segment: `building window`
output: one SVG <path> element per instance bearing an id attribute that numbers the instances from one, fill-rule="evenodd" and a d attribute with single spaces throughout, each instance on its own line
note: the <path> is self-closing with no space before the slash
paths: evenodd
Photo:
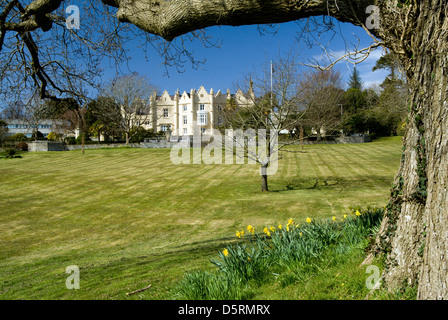
<path id="1" fill-rule="evenodd" d="M 165 108 L 163 110 L 163 117 L 167 118 L 169 115 L 168 110 L 169 109 Z"/>
<path id="2" fill-rule="evenodd" d="M 223 123 L 223 117 L 222 116 L 218 116 L 218 125 L 222 125 Z"/>
<path id="3" fill-rule="evenodd" d="M 188 131 L 188 129 L 186 128 L 183 129 L 183 134 L 186 135 Z"/>
<path id="4" fill-rule="evenodd" d="M 188 122 L 187 116 L 183 116 L 183 124 L 187 124 Z"/>
<path id="5" fill-rule="evenodd" d="M 199 125 L 206 125 L 207 123 L 207 115 L 204 113 L 200 113 L 198 117 L 198 121 Z"/>
<path id="6" fill-rule="evenodd" d="M 200 104 L 199 106 L 199 110 L 201 111 L 205 111 L 205 105 L 204 104 Z"/>
<path id="7" fill-rule="evenodd" d="M 170 125 L 161 125 L 161 131 L 166 132 L 166 131 L 170 130 Z"/>
<path id="8" fill-rule="evenodd" d="M 187 111 L 187 105 L 183 105 L 183 111 Z"/>

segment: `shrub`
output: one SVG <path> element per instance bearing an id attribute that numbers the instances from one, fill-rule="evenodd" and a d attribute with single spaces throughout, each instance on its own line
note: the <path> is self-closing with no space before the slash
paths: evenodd
<path id="1" fill-rule="evenodd" d="M 44 135 L 39 131 L 37 131 L 32 134 L 32 138 L 39 139 L 45 138 L 44 137 Z"/>
<path id="2" fill-rule="evenodd" d="M 71 136 L 70 137 L 66 137 L 64 140 L 66 144 L 72 145 L 76 144 L 76 141 L 75 137 Z"/>
<path id="3" fill-rule="evenodd" d="M 131 133 L 132 137 L 130 140 L 131 143 L 136 143 L 143 142 L 145 138 L 151 138 L 155 136 L 152 130 L 151 129 L 147 130 L 142 127 L 137 127 L 139 128 L 133 129 Z"/>
<path id="4" fill-rule="evenodd" d="M 47 140 L 51 141 L 55 141 L 56 140 L 60 137 L 59 134 L 58 134 L 54 132 L 50 132 L 47 136 Z"/>
<path id="5" fill-rule="evenodd" d="M 85 136 L 85 142 L 89 141 L 93 141 L 90 138 L 90 137 L 83 133 L 84 134 L 80 134 L 75 140 L 77 145 L 78 144 L 82 144 L 82 137 Z"/>
<path id="6" fill-rule="evenodd" d="M 12 135 L 10 138 L 11 140 L 16 141 L 27 141 L 28 139 L 25 134 L 21 133 L 19 133 Z"/>
<path id="7" fill-rule="evenodd" d="M 28 151 L 28 145 L 27 143 L 23 141 L 19 141 L 16 145 L 16 149 L 23 151 Z"/>
<path id="8" fill-rule="evenodd" d="M 9 148 L 5 150 L 6 156 L 6 158 L 13 158 L 15 156 L 16 152 L 16 150 L 12 148 Z"/>
<path id="9" fill-rule="evenodd" d="M 5 153 L 5 158 L 10 158 L 8 159 L 17 158 L 21 158 L 21 156 L 20 155 L 16 155 L 17 151 L 13 148 L 7 148 L 6 150 L 5 148 L 4 155 Z"/>

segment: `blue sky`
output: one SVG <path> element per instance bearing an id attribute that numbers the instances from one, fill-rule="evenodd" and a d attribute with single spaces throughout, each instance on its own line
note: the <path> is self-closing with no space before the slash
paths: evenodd
<path id="1" fill-rule="evenodd" d="M 297 42 L 298 25 L 293 22 L 278 25 L 278 30 L 276 34 L 267 34 L 261 35 L 256 26 L 228 27 L 216 27 L 208 28 L 207 32 L 221 41 L 221 48 L 206 48 L 198 41 L 191 44 L 189 49 L 193 50 L 196 59 L 206 59 L 206 63 L 196 70 L 186 62 L 183 73 L 178 73 L 174 67 L 168 69 L 169 75 L 165 74 L 166 70 L 162 63 L 162 59 L 157 53 L 150 51 L 149 56 L 149 62 L 145 59 L 143 51 L 136 47 L 131 49 L 132 60 L 128 63 L 130 71 L 135 71 L 148 77 L 152 83 L 172 94 L 178 89 L 182 92 L 194 88 L 198 89 L 202 84 L 208 92 L 212 87 L 216 93 L 218 90 L 225 91 L 229 88 L 234 92 L 234 84 L 236 80 L 242 79 L 243 74 L 247 73 L 262 65 L 267 61 L 274 60 L 281 54 L 285 54 L 293 48 L 301 51 L 301 61 L 305 63 L 309 59 L 321 56 L 323 51 L 320 47 L 316 46 L 310 49 L 302 42 Z M 327 33 L 321 42 L 328 50 L 332 50 L 336 55 L 344 53 L 347 46 L 360 40 L 360 47 L 369 46 L 371 39 L 364 30 L 358 27 L 336 21 L 337 34 Z M 381 49 L 377 49 L 363 62 L 357 66 L 366 87 L 376 83 L 381 83 L 386 75 L 384 71 L 371 71 L 376 61 L 382 54 Z M 334 67 L 340 71 L 345 83 L 354 65 L 346 62 L 340 62 Z M 105 80 L 112 78 L 116 72 L 113 68 L 105 71 Z M 329 36 L 334 36 L 328 44 Z M 125 66 L 122 71 L 128 71 Z"/>

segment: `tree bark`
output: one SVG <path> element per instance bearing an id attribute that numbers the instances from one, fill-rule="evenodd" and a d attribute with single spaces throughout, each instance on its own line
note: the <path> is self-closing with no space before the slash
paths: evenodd
<path id="1" fill-rule="evenodd" d="M 447 153 L 448 143 L 448 102 L 448 63 L 446 49 L 448 45 L 448 19 L 445 15 L 444 24 L 436 25 L 440 29 L 435 32 L 432 41 L 438 43 L 440 51 L 432 54 L 423 56 L 417 64 L 420 69 L 416 76 L 416 81 L 421 84 L 416 91 L 418 95 L 417 107 L 421 108 L 422 118 L 425 154 L 424 162 L 427 181 L 426 186 L 427 197 L 423 213 L 423 226 L 419 229 L 423 236 L 421 246 L 423 250 L 423 259 L 420 271 L 418 297 L 422 299 L 448 299 L 448 270 L 447 266 L 448 252 L 448 198 L 447 194 L 448 178 L 448 157 Z M 441 54 L 443 49 L 446 54 Z"/>
<path id="2" fill-rule="evenodd" d="M 266 192 L 270 191 L 268 189 L 267 167 L 269 166 L 262 164 L 260 168 L 261 180 L 261 190 L 262 192 Z"/>
<path id="3" fill-rule="evenodd" d="M 118 8 L 117 17 L 121 22 L 130 22 L 145 31 L 161 36 L 169 41 L 180 35 L 199 29 L 205 28 L 214 25 L 224 25 L 235 26 L 256 24 L 279 23 L 305 18 L 310 16 L 331 15 L 343 21 L 358 24 L 365 21 L 366 14 L 365 9 L 373 1 L 363 0 L 337 1 L 317 0 L 292 0 L 288 1 L 280 0 L 247 1 L 233 0 L 173 0 L 169 1 L 161 0 L 102 0 L 104 3 Z"/>
<path id="4" fill-rule="evenodd" d="M 125 144 L 128 145 L 129 145 L 130 139 L 129 134 L 127 131 L 125 134 Z"/>
<path id="5" fill-rule="evenodd" d="M 407 10 L 406 21 L 407 27 L 403 29 L 400 37 L 393 42 L 394 37 L 389 34 L 387 41 L 399 56 L 405 67 L 408 82 L 411 92 L 410 110 L 408 118 L 407 129 L 403 144 L 403 154 L 399 171 L 395 178 L 390 201 L 377 240 L 377 249 L 387 256 L 386 264 L 385 283 L 389 289 L 400 289 L 403 285 L 418 286 L 418 299 L 448 299 L 448 271 L 447 264 L 448 244 L 448 207 L 447 202 L 448 171 L 447 143 L 448 113 L 447 103 L 448 93 L 448 63 L 447 59 L 448 33 L 447 3 L 440 1 L 414 1 Z"/>

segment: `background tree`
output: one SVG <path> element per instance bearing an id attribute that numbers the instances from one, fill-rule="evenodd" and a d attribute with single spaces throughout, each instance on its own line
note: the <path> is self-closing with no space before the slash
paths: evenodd
<path id="1" fill-rule="evenodd" d="M 400 81 L 404 82 L 406 81 L 404 73 L 403 67 L 398 58 L 394 53 L 388 52 L 377 60 L 375 65 L 372 69 L 372 71 L 381 70 L 389 70 L 390 72 L 386 79 L 393 81 Z"/>
<path id="2" fill-rule="evenodd" d="M 129 144 L 130 139 L 136 134 L 136 128 L 138 128 L 142 122 L 151 121 L 152 114 L 150 106 L 150 99 L 151 95 L 157 92 L 157 88 L 149 82 L 149 80 L 135 73 L 128 75 L 120 76 L 115 78 L 107 84 L 105 86 L 103 90 L 102 95 L 113 100 L 116 107 L 119 108 L 121 115 L 121 128 L 125 135 L 126 144 Z"/>
<path id="3" fill-rule="evenodd" d="M 100 138 L 103 134 L 105 139 L 110 136 L 114 137 L 121 135 L 120 129 L 121 127 L 122 117 L 120 109 L 117 105 L 112 98 L 100 96 L 94 100 L 88 103 L 85 116 L 86 120 L 86 125 L 89 129 L 87 130 L 91 133 L 96 134 L 98 139 L 98 143 L 100 143 Z"/>
<path id="4" fill-rule="evenodd" d="M 5 141 L 7 136 L 8 136 L 8 129 L 7 124 L 4 120 L 0 119 L 0 144 L 1 144 Z"/>
<path id="5" fill-rule="evenodd" d="M 342 120 L 341 115 L 341 104 L 343 95 L 340 74 L 332 70 L 317 70 L 306 75 L 299 85 L 301 89 L 299 94 L 301 103 L 306 107 L 307 111 L 305 115 L 305 124 L 312 128 L 314 134 L 316 135 L 317 141 L 321 141 L 322 134 L 328 135 L 338 128 Z"/>
<path id="6" fill-rule="evenodd" d="M 39 132 L 38 133 L 38 128 L 42 121 L 46 119 L 47 114 L 45 108 L 46 108 L 45 101 L 41 99 L 35 94 L 33 95 L 24 100 L 24 103 L 21 99 L 17 101 L 8 104 L 2 111 L 3 118 L 10 120 L 14 120 L 19 121 L 24 124 L 28 127 L 28 132 L 30 136 L 37 139 L 44 136 Z"/>
<path id="7" fill-rule="evenodd" d="M 351 75 L 350 76 L 348 84 L 350 90 L 351 89 L 356 89 L 360 91 L 364 90 L 363 89 L 363 82 L 361 78 L 360 74 L 357 68 L 355 67 L 354 67 Z"/>
<path id="8" fill-rule="evenodd" d="M 86 118 L 87 108 L 87 104 L 81 105 L 77 100 L 73 99 L 65 99 L 61 100 L 50 100 L 46 102 L 45 115 L 50 118 L 55 119 L 61 120 L 61 125 L 65 126 L 64 131 L 78 132 L 79 134 L 78 138 L 82 146 L 82 153 L 85 154 L 85 142 L 89 135 L 88 130 L 88 122 Z"/>

